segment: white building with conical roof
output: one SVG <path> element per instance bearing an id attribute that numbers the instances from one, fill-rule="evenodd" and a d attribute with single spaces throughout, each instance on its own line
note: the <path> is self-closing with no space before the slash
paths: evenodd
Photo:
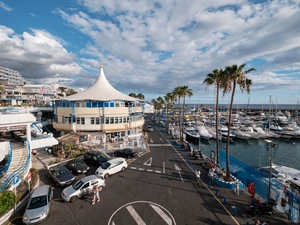
<path id="1" fill-rule="evenodd" d="M 135 135 L 140 133 L 144 124 L 144 119 L 142 101 L 124 94 L 120 92 L 110 85 L 105 76 L 102 65 L 97 79 L 92 86 L 85 90 L 76 94 L 64 98 L 55 102 L 54 109 L 55 120 L 53 126 L 56 130 L 61 131 L 61 135 L 62 135 L 72 132 L 94 132 L 100 135 L 94 137 L 101 140 L 99 142 L 105 142 L 116 137 L 128 137 L 128 135 Z"/>

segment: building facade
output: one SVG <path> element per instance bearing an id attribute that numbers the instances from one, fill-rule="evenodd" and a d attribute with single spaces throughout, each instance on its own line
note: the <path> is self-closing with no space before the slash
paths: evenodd
<path id="1" fill-rule="evenodd" d="M 95 133 L 95 139 L 99 140 L 100 143 L 104 143 L 115 138 L 127 137 L 131 135 L 136 135 L 141 134 L 142 128 L 144 124 L 143 103 L 140 99 L 133 98 L 118 91 L 109 84 L 104 74 L 102 65 L 97 79 L 91 87 L 83 91 L 60 100 L 57 100 L 54 105 L 54 112 L 55 118 L 52 126 L 57 130 L 61 132 L 62 135 L 72 132 L 76 133 L 81 132 Z"/>

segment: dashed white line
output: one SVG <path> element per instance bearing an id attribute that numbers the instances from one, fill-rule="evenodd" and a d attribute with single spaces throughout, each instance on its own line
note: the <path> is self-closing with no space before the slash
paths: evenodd
<path id="1" fill-rule="evenodd" d="M 153 170 L 149 169 L 145 170 L 148 172 L 153 172 Z"/>
<path id="2" fill-rule="evenodd" d="M 155 173 L 163 173 L 161 171 L 157 171 L 156 169 Z"/>
<path id="3" fill-rule="evenodd" d="M 146 170 L 143 168 L 138 168 L 138 170 L 142 171 Z"/>
<path id="4" fill-rule="evenodd" d="M 167 213 L 163 212 L 163 210 L 157 206 L 150 204 L 151 206 L 161 217 L 168 225 L 172 225 L 172 219 L 167 215 L 165 214 Z"/>
<path id="5" fill-rule="evenodd" d="M 134 169 L 134 170 L 138 168 L 134 167 L 130 167 L 130 169 Z"/>
<path id="6" fill-rule="evenodd" d="M 163 160 L 163 173 L 165 173 L 165 162 Z"/>

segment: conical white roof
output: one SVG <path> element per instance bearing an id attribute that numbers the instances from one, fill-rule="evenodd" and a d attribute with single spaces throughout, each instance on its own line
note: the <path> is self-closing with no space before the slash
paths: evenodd
<path id="1" fill-rule="evenodd" d="M 123 101 L 137 101 L 138 99 L 131 97 L 120 92 L 110 85 L 110 84 L 107 80 L 104 74 L 102 64 L 100 67 L 100 71 L 97 79 L 92 86 L 85 90 L 76 94 L 64 98 L 64 100 L 75 101 L 85 100 L 106 101 L 122 100 Z"/>

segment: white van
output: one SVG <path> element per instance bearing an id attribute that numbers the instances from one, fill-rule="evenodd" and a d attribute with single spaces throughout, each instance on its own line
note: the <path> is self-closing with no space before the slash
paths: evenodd
<path id="1" fill-rule="evenodd" d="M 127 168 L 127 163 L 125 159 L 123 158 L 114 158 L 110 160 L 109 160 L 106 162 L 102 163 L 102 165 L 96 170 L 95 174 L 102 177 L 107 178 L 108 176 L 118 172 L 123 171 Z"/>

